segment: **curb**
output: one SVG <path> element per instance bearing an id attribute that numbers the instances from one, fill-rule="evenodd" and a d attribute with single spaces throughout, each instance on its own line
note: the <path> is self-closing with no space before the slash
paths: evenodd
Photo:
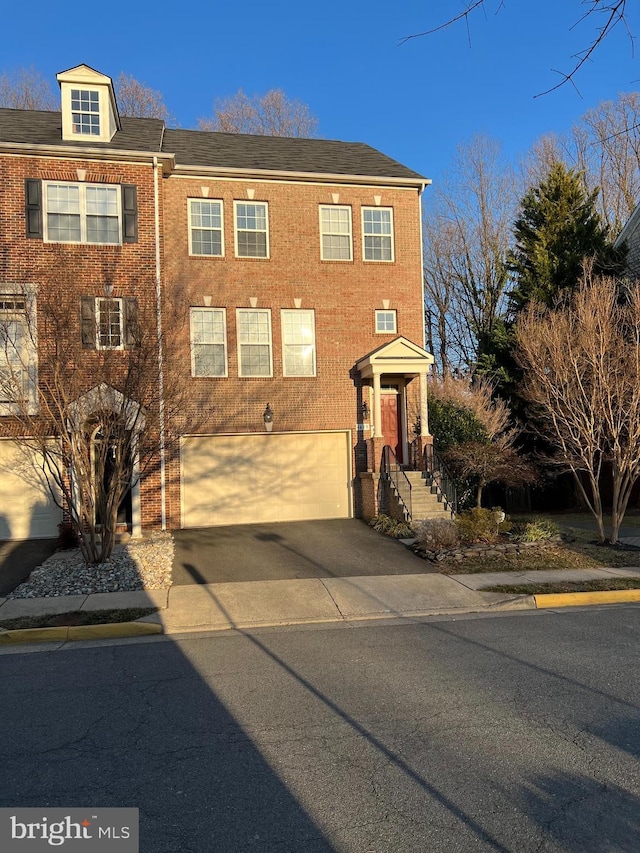
<path id="1" fill-rule="evenodd" d="M 614 604 L 640 602 L 640 589 L 631 589 L 627 590 L 615 590 L 588 592 L 534 594 L 534 598 L 537 609 L 604 604 Z"/>
<path id="2" fill-rule="evenodd" d="M 0 630 L 0 645 L 6 645 L 33 642 L 59 642 L 100 639 L 121 638 L 162 634 L 163 629 L 161 624 L 134 622 L 120 622 L 78 626 L 69 626 Z"/>

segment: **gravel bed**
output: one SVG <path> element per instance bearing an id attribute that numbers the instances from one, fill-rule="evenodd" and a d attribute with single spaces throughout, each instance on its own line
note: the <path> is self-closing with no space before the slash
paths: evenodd
<path id="1" fill-rule="evenodd" d="M 116 546 L 109 560 L 99 565 L 86 565 L 78 549 L 58 551 L 33 571 L 28 579 L 6 597 L 12 599 L 19 599 L 138 590 L 169 588 L 172 583 L 172 568 L 174 548 L 173 538 L 170 533 L 152 533 L 149 537 Z"/>

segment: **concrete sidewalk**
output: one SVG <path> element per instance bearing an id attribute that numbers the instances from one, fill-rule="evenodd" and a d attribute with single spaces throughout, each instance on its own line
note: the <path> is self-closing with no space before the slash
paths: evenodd
<path id="1" fill-rule="evenodd" d="M 340 578 L 313 578 L 174 586 L 169 589 L 30 599 L 0 599 L 0 620 L 75 611 L 159 607 L 158 612 L 135 622 L 75 627 L 67 629 L 53 628 L 0 631 L 0 644 L 24 642 L 28 640 L 63 642 L 73 639 L 130 636 L 153 633 L 175 634 L 331 622 L 353 623 L 368 620 L 426 617 L 434 615 L 532 609 L 539 607 L 637 601 L 640 596 L 640 568 L 620 569 L 599 569 L 490 573 L 463 575 L 418 574 Z M 481 587 L 498 584 L 587 580 L 622 576 L 638 577 L 638 589 L 609 594 L 603 593 L 566 594 L 562 596 L 515 595 L 483 592 Z M 543 605 L 541 598 L 550 600 Z"/>

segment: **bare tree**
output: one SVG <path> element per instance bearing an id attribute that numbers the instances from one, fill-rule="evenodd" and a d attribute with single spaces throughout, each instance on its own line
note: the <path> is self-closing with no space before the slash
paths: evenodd
<path id="1" fill-rule="evenodd" d="M 437 360 L 439 371 L 443 374 L 453 369 L 473 369 L 481 357 L 489 354 L 502 311 L 508 278 L 506 259 L 510 236 L 510 229 L 518 202 L 518 183 L 512 170 L 504 163 L 500 146 L 486 136 L 475 136 L 468 144 L 459 146 L 452 171 L 430 197 L 423 221 L 426 311 L 429 343 Z"/>
<path id="2" fill-rule="evenodd" d="M 127 117 L 148 118 L 154 118 L 168 121 L 169 115 L 161 93 L 142 83 L 130 75 L 126 75 L 122 71 L 115 84 L 116 95 L 120 114 Z"/>
<path id="3" fill-rule="evenodd" d="M 56 111 L 59 107 L 59 103 L 46 79 L 34 67 L 18 69 L 11 73 L 3 72 L 0 76 L 0 107 L 28 110 Z"/>
<path id="4" fill-rule="evenodd" d="M 599 540 L 605 542 L 602 491 L 602 477 L 605 466 L 610 468 L 613 487 L 612 513 L 609 543 L 616 543 L 632 489 L 640 474 L 640 383 L 640 285 L 636 283 L 621 288 L 614 279 L 593 279 L 588 271 L 575 292 L 565 296 L 553 308 L 532 304 L 521 314 L 516 328 L 517 358 L 523 369 L 523 394 L 530 402 L 531 426 L 554 450 L 551 462 L 572 472 L 579 491 L 596 520 Z"/>
<path id="5" fill-rule="evenodd" d="M 188 336 L 181 335 L 188 312 L 176 302 L 161 340 L 165 355 L 163 387 L 159 382 L 159 342 L 155 301 L 142 295 L 154 293 L 154 282 L 139 280 L 132 289 L 140 298 L 118 298 L 109 294 L 114 271 L 103 270 L 104 297 L 81 297 L 75 286 L 75 270 L 61 252 L 47 270 L 39 270 L 40 287 L 36 296 L 31 286 L 26 285 L 12 297 L 13 313 L 4 309 L 0 335 L 0 398 L 11 408 L 20 444 L 27 458 L 40 460 L 51 494 L 70 520 L 86 562 L 101 563 L 109 558 L 115 542 L 118 511 L 129 489 L 157 465 L 161 419 L 171 424 L 174 413 L 184 410 L 185 394 L 179 371 L 167 369 L 167 364 L 180 363 L 180 348 L 188 345 Z"/>
<path id="6" fill-rule="evenodd" d="M 626 29 L 633 48 L 633 36 L 629 31 L 626 10 L 627 0 L 575 0 L 576 6 L 587 6 L 586 12 L 577 8 L 576 14 L 577 18 L 576 25 L 586 22 L 593 24 L 593 33 L 585 48 L 574 55 L 572 67 L 568 73 L 560 72 L 561 81 L 540 94 L 547 94 L 574 80 L 583 65 L 591 59 L 598 48 L 617 26 L 621 26 Z M 460 0 L 463 8 L 440 24 L 421 32 L 410 35 L 401 40 L 401 44 L 413 39 L 431 35 L 458 23 L 463 23 L 467 28 L 469 38 L 470 17 L 480 10 L 486 11 L 486 0 Z M 505 6 L 505 0 L 494 0 L 493 4 L 496 14 Z"/>
<path id="7" fill-rule="evenodd" d="M 263 95 L 248 96 L 240 88 L 236 94 L 227 98 L 217 100 L 214 105 L 214 117 L 197 120 L 199 130 L 287 137 L 304 137 L 308 138 L 317 136 L 318 120 L 311 114 L 308 106 L 301 101 L 288 98 L 281 89 L 271 89 Z"/>

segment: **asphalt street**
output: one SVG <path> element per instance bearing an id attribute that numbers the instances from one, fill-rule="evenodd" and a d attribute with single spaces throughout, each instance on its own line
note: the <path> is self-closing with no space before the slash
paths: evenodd
<path id="1" fill-rule="evenodd" d="M 640 606 L 431 619 L 418 624 L 295 628 L 93 644 L 42 652 L 16 649 L 0 654 L 2 681 L 0 806 L 139 806 L 142 853 L 207 853 L 339 851 L 347 853 L 493 851 L 595 853 L 640 850 L 640 728 L 639 724 Z"/>

